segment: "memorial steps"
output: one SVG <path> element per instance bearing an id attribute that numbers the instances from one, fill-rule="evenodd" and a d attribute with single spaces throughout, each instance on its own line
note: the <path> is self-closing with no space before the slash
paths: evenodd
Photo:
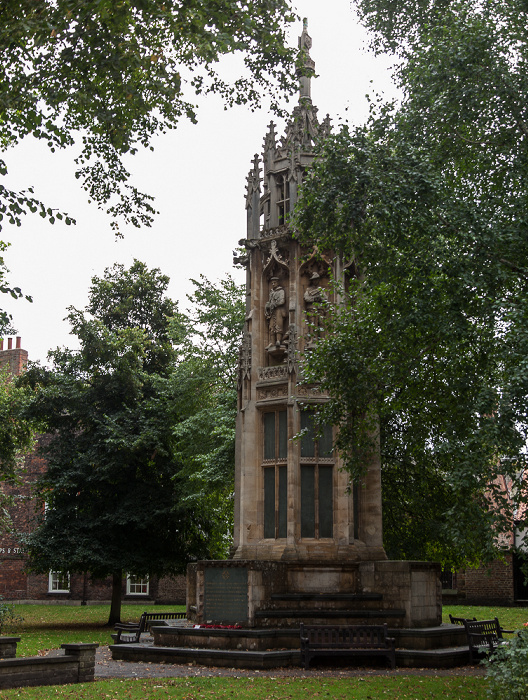
<path id="1" fill-rule="evenodd" d="M 251 669 L 265 669 L 300 666 L 300 632 L 299 628 L 277 629 L 219 629 L 172 626 L 166 624 L 150 628 L 154 638 L 154 643 L 111 645 L 113 660 L 155 662 Z M 391 628 L 388 633 L 396 639 L 396 663 L 398 667 L 449 668 L 465 665 L 469 660 L 469 653 L 465 638 L 465 628 L 455 625 L 444 624 L 437 627 L 418 629 Z M 379 663 L 379 659 L 373 659 L 374 664 Z M 366 665 L 363 658 L 361 666 Z"/>

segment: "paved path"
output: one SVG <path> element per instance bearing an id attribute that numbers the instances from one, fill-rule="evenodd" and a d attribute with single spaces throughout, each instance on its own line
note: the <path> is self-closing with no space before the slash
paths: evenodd
<path id="1" fill-rule="evenodd" d="M 353 668 L 338 668 L 318 667 L 306 671 L 299 667 L 265 670 L 248 670 L 231 668 L 198 666 L 193 664 L 166 664 L 146 662 L 140 662 L 116 661 L 112 660 L 109 646 L 97 648 L 95 679 L 120 678 L 161 678 L 184 677 L 290 677 L 297 678 L 330 677 L 335 678 L 381 676 L 482 676 L 486 673 L 481 666 L 466 666 L 453 669 L 413 669 Z"/>

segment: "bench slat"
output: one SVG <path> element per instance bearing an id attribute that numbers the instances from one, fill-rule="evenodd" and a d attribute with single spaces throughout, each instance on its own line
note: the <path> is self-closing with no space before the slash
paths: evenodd
<path id="1" fill-rule="evenodd" d="M 491 653 L 496 650 L 499 645 L 507 643 L 503 638 L 503 632 L 508 632 L 508 630 L 502 630 L 497 617 L 492 620 L 464 620 L 464 624 L 470 653 L 470 661 L 474 662 L 480 653 L 487 652 Z"/>
<path id="2" fill-rule="evenodd" d="M 166 612 L 150 613 L 145 611 L 142 614 L 138 623 L 116 623 L 114 629 L 117 633 L 112 636 L 116 644 L 131 643 L 138 643 L 142 634 L 149 627 L 150 623 L 158 620 L 181 619 L 186 619 L 186 612 Z"/>
<path id="3" fill-rule="evenodd" d="M 387 625 L 318 626 L 307 626 L 301 622 L 301 659 L 308 670 L 311 659 L 317 656 L 336 654 L 341 656 L 345 655 L 354 656 L 375 656 L 382 655 L 389 659 L 392 668 L 395 668 L 395 640 L 388 636 Z"/>

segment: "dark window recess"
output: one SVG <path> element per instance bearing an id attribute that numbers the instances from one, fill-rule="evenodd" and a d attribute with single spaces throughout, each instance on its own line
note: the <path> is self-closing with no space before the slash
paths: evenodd
<path id="1" fill-rule="evenodd" d="M 331 426 L 327 425 L 317 428 L 313 412 L 305 411 L 301 413 L 301 538 L 331 538 L 333 534 L 333 477 L 334 471 L 332 455 L 333 438 Z"/>
<path id="2" fill-rule="evenodd" d="M 264 469 L 264 538 L 275 538 L 275 467 L 269 467 Z"/>
<path id="3" fill-rule="evenodd" d="M 512 559 L 514 583 L 514 596 L 516 601 L 524 601 L 528 600 L 528 582 L 527 577 L 523 570 L 526 565 L 526 559 L 524 555 L 515 552 Z"/>
<path id="4" fill-rule="evenodd" d="M 279 175 L 276 177 L 277 197 L 278 219 L 279 225 L 283 225 L 286 223 L 290 209 L 290 184 L 287 175 Z"/>
<path id="5" fill-rule="evenodd" d="M 287 412 L 283 410 L 264 414 L 264 459 L 266 463 L 264 467 L 264 538 L 285 538 L 287 534 L 287 468 L 286 464 L 287 454 Z"/>
<path id="6" fill-rule="evenodd" d="M 442 568 L 441 575 L 441 581 L 442 589 L 449 590 L 457 590 L 457 572 L 449 568 Z"/>
<path id="7" fill-rule="evenodd" d="M 315 469 L 314 465 L 301 465 L 301 537 L 315 538 Z"/>

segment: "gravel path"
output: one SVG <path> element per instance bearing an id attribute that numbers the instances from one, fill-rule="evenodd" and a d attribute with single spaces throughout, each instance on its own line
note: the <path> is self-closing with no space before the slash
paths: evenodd
<path id="1" fill-rule="evenodd" d="M 329 677 L 335 678 L 381 676 L 482 676 L 486 673 L 481 666 L 467 666 L 450 669 L 397 669 L 393 670 L 380 668 L 337 668 L 319 667 L 306 671 L 299 667 L 264 670 L 248 670 L 231 668 L 199 666 L 192 664 L 167 664 L 147 662 L 140 662 L 116 661 L 112 660 L 109 647 L 105 646 L 97 648 L 95 679 L 120 678 L 161 678 L 184 677 L 284 677 L 300 678 Z"/>

